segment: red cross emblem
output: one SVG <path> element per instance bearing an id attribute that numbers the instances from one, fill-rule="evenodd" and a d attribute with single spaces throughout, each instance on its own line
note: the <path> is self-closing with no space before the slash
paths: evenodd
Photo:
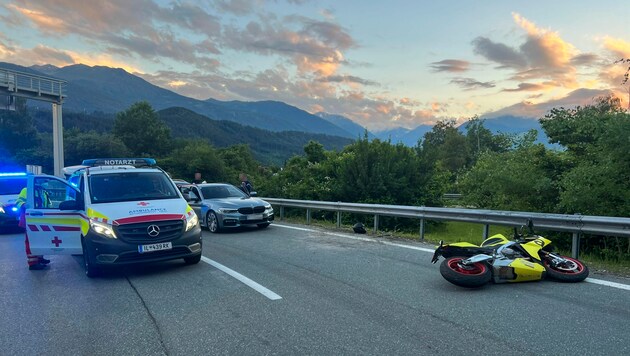
<path id="1" fill-rule="evenodd" d="M 54 244 L 55 244 L 55 247 L 60 247 L 58 246 L 62 243 L 62 239 L 61 241 L 56 235 L 53 240 L 50 241 Z"/>
<path id="2" fill-rule="evenodd" d="M 145 207 L 143 206 L 147 206 L 150 204 L 146 202 L 140 202 L 136 204 L 139 205 Z"/>

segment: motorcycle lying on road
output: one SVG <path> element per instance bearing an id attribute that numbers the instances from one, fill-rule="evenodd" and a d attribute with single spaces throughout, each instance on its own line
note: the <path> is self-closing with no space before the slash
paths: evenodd
<path id="1" fill-rule="evenodd" d="M 535 281 L 548 278 L 563 282 L 579 282 L 587 278 L 589 271 L 587 266 L 579 260 L 556 254 L 551 252 L 551 240 L 533 233 L 533 225 L 529 223 L 529 234 L 525 236 L 515 230 L 513 242 L 501 234 L 493 235 L 482 242 L 479 246 L 466 242 L 445 244 L 441 241 L 432 258 L 432 263 L 438 262 L 440 256 L 445 258 L 440 267 L 440 273 L 447 281 L 462 287 L 475 288 L 483 286 L 489 282 L 500 283 Z"/>

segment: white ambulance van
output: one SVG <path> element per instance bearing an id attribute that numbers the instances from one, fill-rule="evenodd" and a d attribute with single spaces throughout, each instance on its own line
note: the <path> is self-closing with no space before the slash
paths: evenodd
<path id="1" fill-rule="evenodd" d="M 165 171 L 155 166 L 155 159 L 99 159 L 84 161 L 82 167 L 74 171 L 67 180 L 49 175 L 27 175 L 27 192 L 26 227 L 33 254 L 49 255 L 56 254 L 82 254 L 85 262 L 85 272 L 88 277 L 97 276 L 103 267 L 170 260 L 182 258 L 188 265 L 200 262 L 202 250 L 201 230 L 196 215 Z"/>

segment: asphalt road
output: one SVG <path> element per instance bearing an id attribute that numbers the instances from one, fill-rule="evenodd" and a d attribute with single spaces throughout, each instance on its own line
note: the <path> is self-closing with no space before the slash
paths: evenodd
<path id="1" fill-rule="evenodd" d="M 468 290 L 451 285 L 440 276 L 438 266 L 430 263 L 432 245 L 411 244 L 409 248 L 371 241 L 363 241 L 321 231 L 307 231 L 295 226 L 275 224 L 264 230 L 248 229 L 218 234 L 204 233 L 204 260 L 196 266 L 186 266 L 180 261 L 114 270 L 97 279 L 89 279 L 83 274 L 81 256 L 51 256 L 51 267 L 44 271 L 29 271 L 26 266 L 22 235 L 0 235 L 0 355 L 42 354 L 65 355 L 381 355 L 530 355 L 630 355 L 630 291 L 592 283 L 565 284 L 548 281 L 507 285 L 489 285 L 479 290 Z M 591 276 L 626 284 L 630 281 Z M 246 285 L 240 276 L 249 278 Z"/>

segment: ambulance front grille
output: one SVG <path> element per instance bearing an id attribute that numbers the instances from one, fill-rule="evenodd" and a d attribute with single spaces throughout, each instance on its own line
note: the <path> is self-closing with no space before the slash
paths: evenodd
<path id="1" fill-rule="evenodd" d="M 184 224 L 184 220 L 169 220 L 167 221 L 160 221 L 136 223 L 120 225 L 115 228 L 116 235 L 122 240 L 129 243 L 138 244 L 148 244 L 173 240 L 179 237 L 183 232 Z M 149 235 L 149 231 L 154 231 L 154 228 L 150 229 L 148 228 L 154 225 L 159 229 L 159 234 L 156 236 Z"/>

